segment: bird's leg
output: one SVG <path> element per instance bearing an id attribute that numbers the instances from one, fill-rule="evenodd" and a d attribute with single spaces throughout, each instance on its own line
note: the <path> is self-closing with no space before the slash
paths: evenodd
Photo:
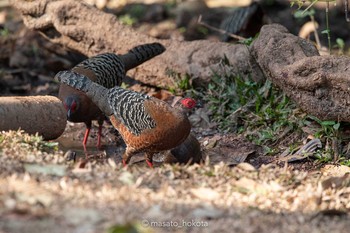
<path id="1" fill-rule="evenodd" d="M 86 146 L 89 135 L 91 128 L 91 121 L 89 122 L 85 122 L 86 128 L 86 129 L 83 141 L 83 145 L 86 158 L 87 160 L 88 156 L 87 150 Z"/>
<path id="2" fill-rule="evenodd" d="M 123 160 L 122 160 L 124 168 L 126 165 L 127 167 L 127 165 L 130 161 L 131 157 L 137 152 L 132 148 L 128 147 L 126 147 L 126 149 L 123 155 Z"/>
<path id="3" fill-rule="evenodd" d="M 97 148 L 100 149 L 101 147 L 102 130 L 103 122 L 103 118 L 102 120 L 98 120 L 98 126 L 99 124 L 98 131 L 97 144 Z"/>
<path id="4" fill-rule="evenodd" d="M 153 153 L 146 152 L 148 153 L 145 154 L 146 160 L 146 162 L 150 168 L 153 168 Z"/>

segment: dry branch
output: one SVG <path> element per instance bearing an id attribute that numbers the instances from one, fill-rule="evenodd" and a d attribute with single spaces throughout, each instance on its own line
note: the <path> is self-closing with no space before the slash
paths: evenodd
<path id="1" fill-rule="evenodd" d="M 200 78 L 199 81 L 208 81 L 212 74 L 212 70 L 219 72 L 223 72 L 221 65 L 221 60 L 226 56 L 234 69 L 230 68 L 230 72 L 245 75 L 256 69 L 251 69 L 249 52 L 244 45 L 233 45 L 225 43 L 205 41 L 182 42 L 171 40 L 158 40 L 148 36 L 141 34 L 130 28 L 121 24 L 114 15 L 103 12 L 93 7 L 87 5 L 79 1 L 71 0 L 38 0 L 30 1 L 19 0 L 12 1 L 12 5 L 22 13 L 23 19 L 26 26 L 32 29 L 38 30 L 54 43 L 59 43 L 84 54 L 90 56 L 105 52 L 110 52 L 123 53 L 135 46 L 144 43 L 148 43 L 157 41 L 163 44 L 167 48 L 166 52 L 159 56 L 129 72 L 134 78 L 153 85 L 162 86 L 173 85 L 173 80 L 169 77 L 171 73 L 188 74 L 194 78 Z M 261 73 L 256 73 L 253 77 L 261 78 Z"/>

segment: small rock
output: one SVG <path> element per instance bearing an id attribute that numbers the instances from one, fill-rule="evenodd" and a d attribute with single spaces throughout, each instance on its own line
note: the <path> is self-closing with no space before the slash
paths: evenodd
<path id="1" fill-rule="evenodd" d="M 212 206 L 207 206 L 199 208 L 198 208 L 193 211 L 192 211 L 191 215 L 195 218 L 203 218 L 212 219 L 216 219 L 222 216 L 223 212 L 224 211 L 218 210 L 220 209 L 215 208 Z"/>
<path id="2" fill-rule="evenodd" d="M 76 152 L 71 150 L 68 150 L 64 155 L 64 157 L 66 160 L 67 161 L 76 161 Z"/>
<path id="3" fill-rule="evenodd" d="M 39 173 L 45 175 L 49 175 L 64 176 L 66 173 L 66 167 L 62 165 L 52 164 L 43 165 L 37 164 L 24 164 L 24 169 L 29 173 Z"/>

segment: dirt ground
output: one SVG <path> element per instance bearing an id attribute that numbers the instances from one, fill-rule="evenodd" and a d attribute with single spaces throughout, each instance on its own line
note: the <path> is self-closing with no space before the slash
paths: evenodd
<path id="1" fill-rule="evenodd" d="M 250 232 L 347 232 L 350 228 L 349 205 L 350 195 L 350 168 L 336 163 L 321 163 L 313 159 L 307 159 L 291 163 L 281 160 L 279 155 L 272 156 L 264 155 L 262 147 L 255 145 L 240 135 L 221 132 L 213 125 L 203 127 L 194 123 L 193 131 L 201 145 L 204 160 L 203 164 L 187 165 L 162 164 L 163 154 L 156 155 L 154 169 L 148 168 L 142 155 L 133 157 L 129 166 L 124 168 L 121 164 L 121 156 L 126 146 L 114 128 L 106 121 L 103 130 L 102 149 L 98 150 L 95 146 L 98 127 L 94 124 L 88 144 L 88 159 L 86 159 L 81 144 L 85 128 L 84 124 L 75 124 L 68 122 L 64 134 L 54 141 L 46 142 L 35 136 L 30 136 L 21 131 L 1 132 L 0 137 L 0 232 L 24 232 L 28 233 L 41 232 L 116 232 Z M 6 36 L 0 36 L 0 96 L 25 95 L 57 95 L 58 85 L 52 78 L 57 71 L 71 68 L 85 57 L 48 42 L 38 34 L 25 28 L 19 16 L 8 6 L 0 7 L 0 28 Z M 164 31 L 165 23 L 162 18 L 156 30 L 149 31 L 148 23 L 138 25 L 139 30 L 160 37 L 173 37 L 179 39 L 196 39 L 202 35 L 184 34 L 171 27 Z M 153 87 L 136 85 L 129 80 L 130 88 L 153 95 L 159 95 L 161 91 Z M 191 120 L 195 123 L 198 116 L 207 117 L 209 113 L 199 110 L 191 116 Z"/>
<path id="2" fill-rule="evenodd" d="M 0 188 L 1 212 L 0 226 L 3 232 L 160 232 L 168 231 L 175 232 L 211 232 L 215 231 L 232 232 L 346 232 L 350 225 L 348 213 L 350 188 L 349 167 L 329 164 L 318 167 L 312 161 L 302 162 L 303 168 L 287 164 L 282 165 L 272 162 L 256 168 L 249 163 L 241 163 L 236 166 L 229 166 L 223 162 L 215 162 L 207 159 L 205 164 L 188 166 L 180 165 L 158 165 L 153 169 L 148 168 L 143 160 L 138 162 L 134 159 L 133 164 L 124 169 L 115 156 L 121 156 L 117 148 L 109 155 L 108 145 L 105 150 L 92 152 L 89 161 L 78 155 L 74 158 L 69 150 L 66 154 L 62 150 L 45 152 L 39 142 L 20 132 L 2 133 Z M 205 154 L 212 153 L 209 158 L 220 157 L 219 148 L 204 148 Z M 104 143 L 110 145 L 107 141 L 112 134 L 105 134 Z M 81 127 L 74 125 L 72 129 L 81 131 Z M 235 138 L 230 138 L 229 142 L 235 143 Z M 236 152 L 232 148 L 231 155 Z M 71 150 L 77 151 L 71 146 Z"/>

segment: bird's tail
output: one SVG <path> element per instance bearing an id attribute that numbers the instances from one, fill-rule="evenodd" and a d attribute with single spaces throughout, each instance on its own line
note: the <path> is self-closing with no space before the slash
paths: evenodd
<path id="1" fill-rule="evenodd" d="M 158 43 L 151 43 L 149 44 L 145 44 L 137 46 L 130 50 L 127 54 L 121 55 L 121 58 L 124 62 L 126 71 L 127 70 L 129 70 L 141 64 L 162 53 L 166 50 L 164 46 L 162 44 Z"/>
<path id="2" fill-rule="evenodd" d="M 112 114 L 112 112 L 113 112 L 108 104 L 108 89 L 96 83 L 91 81 L 90 79 L 83 75 L 70 70 L 65 70 L 67 71 L 61 71 L 59 72 L 55 75 L 55 79 L 61 83 L 65 84 L 83 92 L 85 92 L 88 97 L 108 116 Z"/>

